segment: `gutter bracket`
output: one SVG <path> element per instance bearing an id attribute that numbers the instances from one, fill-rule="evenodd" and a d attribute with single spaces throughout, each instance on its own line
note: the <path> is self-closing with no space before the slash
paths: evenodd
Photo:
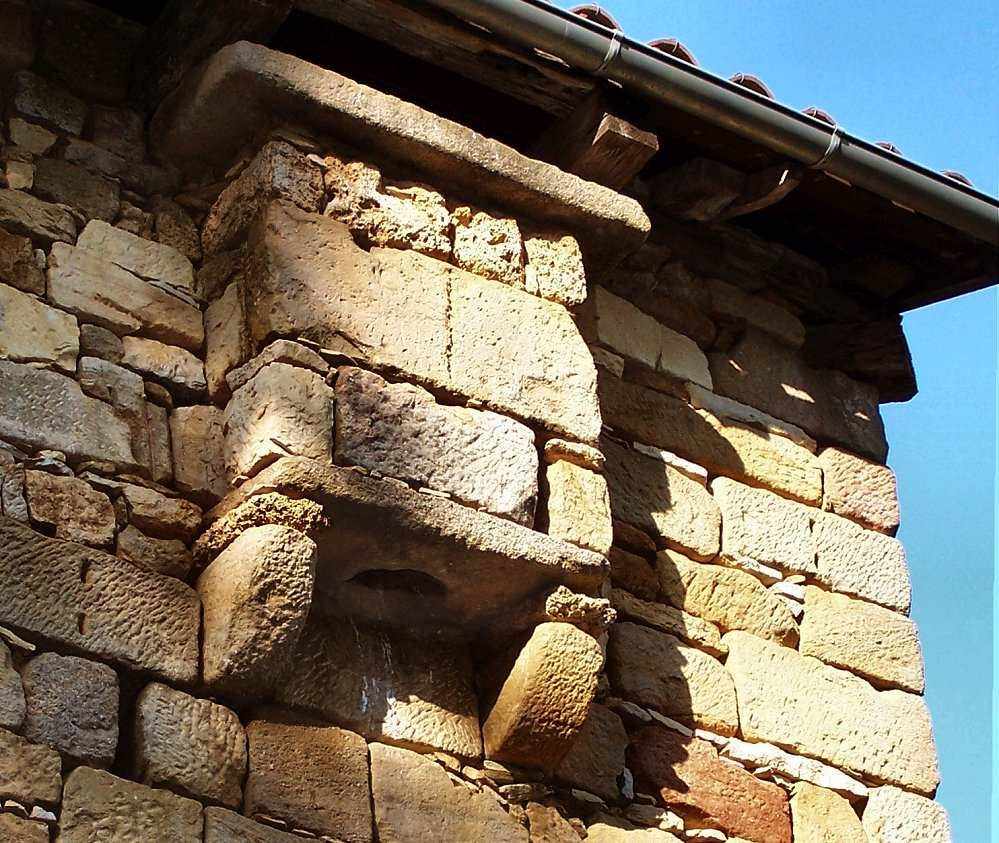
<path id="1" fill-rule="evenodd" d="M 842 146 L 843 131 L 841 127 L 837 126 L 833 128 L 827 148 L 821 157 L 813 163 L 806 165 L 809 169 L 821 169 L 831 158 L 835 156 Z"/>
<path id="2" fill-rule="evenodd" d="M 611 34 L 606 53 L 600 65 L 590 72 L 594 75 L 606 78 L 608 75 L 609 66 L 619 57 L 621 51 L 623 35 L 620 30 L 614 30 Z"/>

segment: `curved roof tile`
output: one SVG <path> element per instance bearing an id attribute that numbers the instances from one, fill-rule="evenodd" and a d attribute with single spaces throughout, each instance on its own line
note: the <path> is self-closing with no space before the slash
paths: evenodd
<path id="1" fill-rule="evenodd" d="M 675 57 L 694 66 L 698 66 L 698 61 L 692 52 L 681 42 L 675 38 L 661 38 L 648 42 L 648 46 Z"/>
<path id="2" fill-rule="evenodd" d="M 769 99 L 775 100 L 775 97 L 771 89 L 758 77 L 752 74 L 740 73 L 735 73 L 730 79 L 730 81 Z"/>
<path id="3" fill-rule="evenodd" d="M 595 23 L 599 24 L 613 30 L 621 31 L 622 28 L 610 13 L 598 5 L 594 4 L 585 4 L 571 8 L 571 13 Z"/>

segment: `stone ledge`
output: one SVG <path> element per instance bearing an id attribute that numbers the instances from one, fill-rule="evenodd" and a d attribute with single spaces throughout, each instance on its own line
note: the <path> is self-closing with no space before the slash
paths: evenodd
<path id="1" fill-rule="evenodd" d="M 274 491 L 293 498 L 309 498 L 321 504 L 331 525 L 311 534 L 318 547 L 315 604 L 333 616 L 347 616 L 412 629 L 416 618 L 428 627 L 496 631 L 508 636 L 543 619 L 546 594 L 561 583 L 576 591 L 594 593 L 607 574 L 607 564 L 602 556 L 497 517 L 440 498 L 416 492 L 397 482 L 376 479 L 355 470 L 321 464 L 305 458 L 281 458 L 223 500 L 207 517 L 212 521 L 254 496 Z"/>
<path id="2" fill-rule="evenodd" d="M 641 246 L 652 225 L 639 204 L 634 200 L 533 159 L 454 122 L 295 57 L 244 41 L 222 48 L 161 105 L 154 118 L 151 131 L 152 144 L 160 158 L 190 163 L 205 162 L 224 166 L 246 140 L 276 119 L 304 122 L 343 141 L 406 164 L 440 188 L 451 187 L 528 218 L 568 230 L 584 243 L 589 254 L 608 264 Z"/>

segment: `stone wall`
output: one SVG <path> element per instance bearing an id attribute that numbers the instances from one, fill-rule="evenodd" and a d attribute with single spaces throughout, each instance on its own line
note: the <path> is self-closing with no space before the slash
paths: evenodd
<path id="1" fill-rule="evenodd" d="M 904 552 L 894 537 L 900 515 L 874 386 L 806 363 L 804 310 L 765 282 L 769 274 L 822 272 L 805 259 L 734 229 L 702 229 L 653 214 L 653 226 L 639 202 L 581 180 L 335 74 L 249 44 L 224 49 L 173 95 L 151 124 L 124 106 L 128 61 L 142 30 L 76 1 L 37 7 L 0 0 L 16 38 L 0 33 L 4 78 L 0 256 L 0 829 L 9 840 L 222 841 L 663 841 L 949 841 L 945 812 L 931 800 L 939 780 Z M 270 106 L 225 144 L 218 107 L 237 66 L 245 100 Z"/>

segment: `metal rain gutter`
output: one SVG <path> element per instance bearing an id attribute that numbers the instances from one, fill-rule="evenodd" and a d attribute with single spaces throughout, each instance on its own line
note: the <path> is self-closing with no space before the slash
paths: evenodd
<path id="1" fill-rule="evenodd" d="M 887 199 L 900 206 L 925 215 L 995 247 L 999 247 L 999 201 L 967 185 L 893 154 L 882 148 L 762 96 L 598 24 L 538 0 L 424 0 L 503 39 L 556 56 L 572 67 L 607 79 L 742 136 L 781 155 Z"/>

